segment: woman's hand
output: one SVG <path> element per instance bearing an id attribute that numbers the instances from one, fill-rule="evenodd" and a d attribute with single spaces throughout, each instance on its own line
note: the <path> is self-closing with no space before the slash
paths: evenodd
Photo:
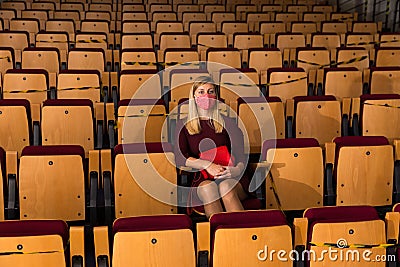
<path id="1" fill-rule="evenodd" d="M 220 175 L 225 171 L 225 167 L 222 166 L 214 163 L 210 163 L 205 169 L 209 174 L 215 177 Z"/>
<path id="2" fill-rule="evenodd" d="M 241 175 L 241 168 L 238 166 L 226 166 L 224 171 L 220 173 L 221 174 L 215 176 L 216 179 L 220 179 L 233 178 L 237 177 Z"/>

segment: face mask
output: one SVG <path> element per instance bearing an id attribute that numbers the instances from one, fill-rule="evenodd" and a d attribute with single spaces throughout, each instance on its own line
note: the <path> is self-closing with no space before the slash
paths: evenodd
<path id="1" fill-rule="evenodd" d="M 213 94 L 204 94 L 206 95 L 199 96 L 195 98 L 196 103 L 201 109 L 206 110 L 213 108 L 216 102 L 216 96 Z"/>

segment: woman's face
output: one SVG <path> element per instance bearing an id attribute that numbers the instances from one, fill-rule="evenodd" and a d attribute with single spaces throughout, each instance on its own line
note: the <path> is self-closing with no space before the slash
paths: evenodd
<path id="1" fill-rule="evenodd" d="M 214 95 L 216 95 L 216 92 L 213 84 L 211 84 L 207 83 L 200 86 L 195 90 L 194 95 L 195 98 L 203 96 L 207 94 Z"/>

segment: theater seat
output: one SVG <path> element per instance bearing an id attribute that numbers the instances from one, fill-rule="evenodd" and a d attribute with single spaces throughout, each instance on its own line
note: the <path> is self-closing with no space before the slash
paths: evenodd
<path id="1" fill-rule="evenodd" d="M 366 266 L 368 258 L 374 260 L 377 255 L 389 257 L 388 251 L 380 244 L 386 244 L 386 231 L 385 222 L 379 218 L 377 211 L 372 206 L 343 206 L 339 207 L 324 207 L 307 209 L 304 213 L 302 218 L 294 218 L 295 231 L 295 246 L 301 252 L 305 249 L 310 250 L 305 256 L 309 255 L 310 259 L 305 261 L 310 267 L 319 266 L 335 266 L 349 264 L 352 266 Z M 343 255 L 343 259 L 338 257 L 336 260 L 328 255 L 322 256 L 323 251 L 332 250 L 336 250 L 337 255 Z M 372 266 L 385 266 L 385 261 L 374 261 Z M 353 252 L 354 258 L 348 257 L 346 262 L 345 255 L 348 255 Z M 364 257 L 366 248 L 370 251 L 369 256 Z M 359 257 L 355 257 L 358 253 Z"/>
<path id="2" fill-rule="evenodd" d="M 66 257 L 70 255 L 68 262 L 71 262 L 71 266 L 85 266 L 83 246 L 83 227 L 76 226 L 68 228 L 68 226 L 64 221 L 58 220 L 29 220 L 27 221 L 6 221 L 0 222 L 0 252 L 3 256 L 0 257 L 0 266 L 7 266 L 23 267 L 28 265 L 33 267 L 46 266 L 66 266 Z"/>
<path id="3" fill-rule="evenodd" d="M 199 259 L 199 264 L 207 262 L 207 251 L 209 255 L 209 266 L 219 267 L 224 266 L 292 266 L 293 262 L 289 261 L 283 262 L 270 259 L 268 253 L 265 249 L 278 251 L 281 250 L 290 251 L 292 248 L 292 234 L 285 217 L 281 211 L 275 210 L 264 210 L 262 211 L 250 211 L 226 213 L 220 213 L 212 215 L 209 222 L 197 223 L 197 251 Z M 264 255 L 268 257 L 263 259 Z"/>
<path id="4" fill-rule="evenodd" d="M 112 266 L 116 267 L 135 266 L 139 267 L 154 266 L 179 266 L 192 267 L 196 266 L 195 250 L 191 219 L 188 216 L 180 214 L 181 215 L 163 215 L 151 216 L 129 217 L 117 219 L 114 223 L 112 229 L 113 233 L 112 240 L 112 256 L 96 254 L 96 258 L 106 262 L 112 261 Z M 99 227 L 94 229 L 95 241 L 96 251 L 108 252 L 108 239 L 107 228 L 103 227 Z"/>

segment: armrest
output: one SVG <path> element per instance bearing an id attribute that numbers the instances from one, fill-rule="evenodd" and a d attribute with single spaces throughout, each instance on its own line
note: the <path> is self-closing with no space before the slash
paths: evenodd
<path id="1" fill-rule="evenodd" d="M 342 136 L 348 136 L 349 134 L 349 121 L 350 115 L 351 99 L 349 98 L 344 98 L 342 101 L 342 126 L 341 124 L 342 132 Z"/>
<path id="2" fill-rule="evenodd" d="M 253 178 L 250 183 L 249 189 L 250 191 L 255 190 L 258 199 L 260 199 L 264 204 L 266 197 L 265 186 L 261 186 L 264 182 L 267 176 L 267 172 L 271 166 L 271 163 L 270 163 L 266 161 L 262 161 L 255 164 L 255 169 Z"/>
<path id="3" fill-rule="evenodd" d="M 286 102 L 286 132 L 287 130 L 286 137 L 289 138 L 293 138 L 293 129 L 294 111 L 294 100 L 292 99 L 288 99 Z"/>
<path id="4" fill-rule="evenodd" d="M 294 240 L 294 246 L 302 246 L 306 247 L 307 243 L 307 237 L 308 223 L 308 219 L 306 218 L 294 218 L 293 224 L 295 233 Z"/>
<path id="5" fill-rule="evenodd" d="M 95 114 L 97 129 L 97 139 L 96 137 L 97 143 L 97 148 L 100 149 L 102 148 L 103 144 L 103 126 L 105 119 L 104 107 L 104 103 L 96 103 L 95 106 Z"/>
<path id="6" fill-rule="evenodd" d="M 329 206 L 331 205 L 335 205 L 336 195 L 335 196 L 333 171 L 335 159 L 335 143 L 326 143 L 325 146 L 325 157 L 326 161 L 325 166 L 325 204 Z"/>
<path id="7" fill-rule="evenodd" d="M 400 140 L 395 140 L 393 141 L 394 149 L 394 154 L 395 158 L 394 167 L 394 179 L 393 184 L 394 182 L 393 195 L 393 202 L 395 203 L 399 203 L 400 201 L 400 155 Z"/>
<path id="8" fill-rule="evenodd" d="M 333 165 L 335 161 L 335 154 L 336 144 L 332 142 L 328 142 L 330 143 L 325 143 L 325 163 L 327 164 L 331 164 Z"/>
<path id="9" fill-rule="evenodd" d="M 99 174 L 100 166 L 99 168 L 100 161 L 100 157 L 99 150 L 90 150 L 89 153 L 89 176 L 88 174 L 89 180 L 89 205 L 90 221 L 91 225 L 95 225 L 95 224 L 97 220 L 97 211 L 96 213 L 97 205 L 97 194 L 99 186 Z"/>
<path id="10" fill-rule="evenodd" d="M 210 257 L 210 224 L 211 223 L 207 222 L 196 223 L 197 235 L 197 250 L 198 266 L 207 266 L 209 265 Z M 207 257 L 206 259 L 205 261 L 205 257 Z"/>
<path id="11" fill-rule="evenodd" d="M 394 156 L 395 154 L 395 159 L 393 160 L 397 161 L 400 160 L 400 140 L 393 140 L 393 143 L 395 152 Z"/>
<path id="12" fill-rule="evenodd" d="M 69 231 L 70 235 L 70 259 L 71 267 L 85 266 L 85 261 L 84 256 L 85 258 L 84 233 L 84 227 L 82 226 L 71 226 Z"/>
<path id="13" fill-rule="evenodd" d="M 289 67 L 290 61 L 290 49 L 284 49 L 283 52 L 283 67 Z"/>
<path id="14" fill-rule="evenodd" d="M 50 88 L 50 99 L 57 99 L 56 93 L 57 91 L 56 87 L 52 86 Z"/>
<path id="15" fill-rule="evenodd" d="M 360 135 L 359 122 L 362 119 L 359 117 L 360 107 L 360 98 L 354 98 L 352 99 L 352 103 L 351 114 L 352 114 L 350 123 L 353 130 L 353 134 L 354 136 L 358 136 Z"/>
<path id="16" fill-rule="evenodd" d="M 296 60 L 297 58 L 296 53 L 296 49 L 291 48 L 290 50 L 289 48 L 290 57 L 289 55 L 290 59 L 290 66 L 288 67 L 296 67 Z"/>
<path id="17" fill-rule="evenodd" d="M 114 104 L 112 103 L 106 103 L 105 106 L 106 114 L 107 126 L 106 124 L 109 143 L 109 148 L 114 148 L 116 144 L 116 129 L 115 131 L 116 118 L 114 112 Z"/>
<path id="18" fill-rule="evenodd" d="M 104 197 L 105 213 L 105 217 L 106 225 L 107 225 L 111 226 L 113 221 L 113 202 L 112 175 L 112 160 L 111 151 L 112 150 L 109 149 L 105 150 L 101 150 L 101 168 L 103 183 Z"/>
<path id="19" fill-rule="evenodd" d="M 310 69 L 308 75 L 308 95 L 311 96 L 315 95 L 314 88 L 315 88 L 317 83 L 316 84 L 317 78 L 317 70 Z"/>
<path id="20" fill-rule="evenodd" d="M 18 162 L 17 156 L 17 152 L 15 151 L 7 151 L 6 154 L 6 169 L 8 189 L 7 217 L 9 219 L 17 219 L 18 215 L 18 209 L 17 205 L 18 199 L 17 190 L 18 182 L 17 178 L 18 172 L 17 162 Z"/>
<path id="21" fill-rule="evenodd" d="M 363 94 L 369 94 L 370 92 L 370 69 L 364 69 L 363 72 Z"/>
<path id="22" fill-rule="evenodd" d="M 399 235 L 399 231 L 400 217 L 400 213 L 396 212 L 387 212 L 385 216 L 386 227 L 387 231 L 387 241 L 392 240 L 396 240 L 397 242 Z"/>
<path id="23" fill-rule="evenodd" d="M 111 89 L 113 105 L 114 109 L 114 117 L 117 118 L 118 116 L 118 88 L 113 86 Z"/>
<path id="24" fill-rule="evenodd" d="M 110 257 L 109 246 L 108 227 L 106 226 L 101 226 L 99 227 L 94 227 L 93 231 L 94 239 L 95 256 L 96 260 L 96 265 L 97 267 L 110 266 Z"/>
<path id="25" fill-rule="evenodd" d="M 316 90 L 316 95 L 320 96 L 324 95 L 324 71 L 323 69 L 319 69 L 317 70 L 316 79 L 316 86 L 317 92 Z"/>

